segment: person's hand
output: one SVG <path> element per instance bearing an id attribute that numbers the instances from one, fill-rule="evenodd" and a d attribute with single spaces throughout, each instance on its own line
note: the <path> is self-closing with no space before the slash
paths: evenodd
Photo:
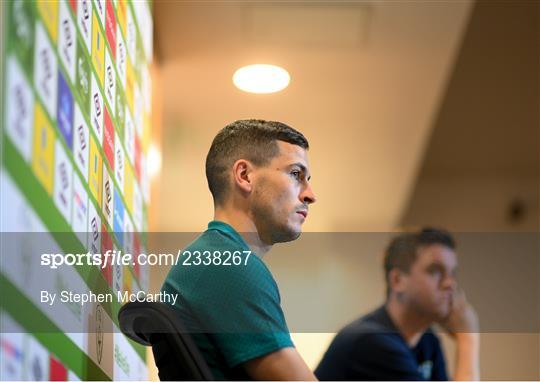
<path id="1" fill-rule="evenodd" d="M 479 355 L 479 327 L 477 314 L 467 300 L 463 291 L 457 288 L 452 297 L 452 304 L 450 312 L 446 318 L 439 323 L 446 329 L 456 342 L 456 364 L 454 378 L 455 381 L 478 381 L 480 378 Z"/>
<path id="2" fill-rule="evenodd" d="M 463 290 L 458 289 L 454 292 L 451 304 L 451 311 L 439 324 L 454 338 L 461 333 L 478 333 L 479 327 L 477 314 L 472 306 L 467 300 L 463 291 Z"/>

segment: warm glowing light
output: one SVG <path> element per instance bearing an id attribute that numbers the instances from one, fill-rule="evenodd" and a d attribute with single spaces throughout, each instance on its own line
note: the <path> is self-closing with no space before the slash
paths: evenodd
<path id="1" fill-rule="evenodd" d="M 236 87 L 246 92 L 262 94 L 268 93 L 272 93 L 280 91 L 287 87 L 290 81 L 289 73 L 284 69 L 278 66 L 263 64 L 255 64 L 240 68 L 233 74 L 233 81 Z"/>
<path id="2" fill-rule="evenodd" d="M 147 160 L 148 165 L 148 169 L 150 177 L 154 177 L 160 172 L 161 166 L 161 153 L 158 148 L 154 145 L 153 144 L 149 147 Z"/>

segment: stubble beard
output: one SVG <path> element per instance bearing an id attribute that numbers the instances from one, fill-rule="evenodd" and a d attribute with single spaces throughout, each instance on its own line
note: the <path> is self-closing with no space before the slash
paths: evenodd
<path id="1" fill-rule="evenodd" d="M 253 209 L 253 215 L 255 220 L 255 224 L 259 232 L 259 235 L 263 241 L 271 245 L 278 243 L 290 242 L 296 240 L 301 235 L 301 231 L 296 231 L 288 226 L 287 222 L 282 223 L 277 219 L 275 217 L 274 211 L 268 206 L 256 204 Z"/>

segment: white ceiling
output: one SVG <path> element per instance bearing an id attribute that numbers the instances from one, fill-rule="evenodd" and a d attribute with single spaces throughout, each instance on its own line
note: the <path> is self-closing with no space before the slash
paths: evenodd
<path id="1" fill-rule="evenodd" d="M 212 203 L 204 174 L 204 160 L 212 139 L 219 129 L 236 119 L 258 118 L 282 121 L 303 132 L 311 143 L 310 155 L 313 187 L 318 198 L 305 225 L 305 231 L 385 231 L 393 228 L 404 208 L 414 183 L 430 131 L 449 78 L 472 7 L 472 1 L 424 2 L 387 1 L 350 3 L 184 2 L 155 1 L 154 5 L 156 48 L 162 87 L 163 111 L 163 163 L 158 198 L 159 208 L 154 229 L 164 231 L 200 231 L 212 217 Z M 245 64 L 268 63 L 284 66 L 291 74 L 291 85 L 278 94 L 258 95 L 244 93 L 234 87 L 231 78 L 235 70 Z"/>

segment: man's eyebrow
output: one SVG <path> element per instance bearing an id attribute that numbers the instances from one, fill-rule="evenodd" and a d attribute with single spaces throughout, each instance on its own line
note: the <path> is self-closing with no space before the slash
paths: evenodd
<path id="1" fill-rule="evenodd" d="M 446 266 L 442 263 L 437 261 L 438 262 L 434 262 L 429 265 L 428 265 L 426 269 L 430 271 L 435 270 L 446 272 L 447 270 Z M 450 273 L 455 276 L 457 273 L 457 265 L 456 267 L 449 269 Z"/>
<path id="2" fill-rule="evenodd" d="M 300 168 L 300 169 L 304 174 L 308 174 L 308 171 L 305 165 L 299 162 L 297 162 L 287 166 L 290 168 L 295 167 L 295 166 Z M 308 182 L 311 179 L 311 175 L 310 175 L 308 176 L 307 177 Z"/>

